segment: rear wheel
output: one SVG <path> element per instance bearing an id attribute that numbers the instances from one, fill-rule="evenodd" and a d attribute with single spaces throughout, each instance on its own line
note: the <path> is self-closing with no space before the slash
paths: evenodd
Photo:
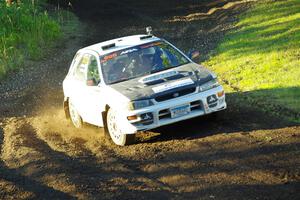
<path id="1" fill-rule="evenodd" d="M 69 112 L 71 120 L 73 124 L 76 128 L 82 128 L 83 126 L 83 122 L 81 117 L 78 113 L 71 100 L 69 100 Z"/>
<path id="2" fill-rule="evenodd" d="M 109 109 L 107 115 L 107 128 L 110 136 L 113 142 L 118 145 L 123 146 L 131 144 L 135 142 L 135 134 L 123 134 L 120 128 L 119 127 L 117 119 L 117 112 L 112 109 Z"/>

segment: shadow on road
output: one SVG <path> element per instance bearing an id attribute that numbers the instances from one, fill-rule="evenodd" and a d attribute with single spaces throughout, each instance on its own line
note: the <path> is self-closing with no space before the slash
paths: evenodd
<path id="1" fill-rule="evenodd" d="M 225 148 L 224 141 L 207 143 L 199 144 L 199 148 L 187 149 L 185 144 L 182 149 L 175 149 L 171 152 L 165 151 L 160 147 L 154 149 L 142 148 L 138 145 L 126 147 L 126 149 L 99 142 L 102 151 L 98 156 L 92 155 L 85 157 L 71 157 L 65 152 L 56 151 L 45 141 L 38 138 L 34 128 L 28 124 L 23 124 L 15 134 L 25 138 L 21 148 L 29 148 L 42 154 L 39 160 L 34 159 L 17 169 L 8 169 L 1 160 L 0 167 L 1 171 L 0 179 L 11 182 L 22 189 L 33 193 L 35 198 L 69 199 L 73 197 L 111 199 L 121 198 L 126 199 L 133 199 L 141 196 L 145 199 L 163 199 L 175 198 L 194 199 L 200 196 L 209 199 L 214 196 L 220 199 L 227 197 L 231 199 L 250 199 L 267 197 L 283 199 L 297 199 L 297 189 L 299 185 L 299 176 L 293 166 L 295 149 L 300 144 L 296 142 L 279 145 L 265 144 L 258 146 L 249 144 L 245 150 L 239 147 L 245 147 L 243 142 L 237 140 L 235 144 L 237 148 Z M 45 185 L 36 180 L 51 181 L 47 184 L 58 186 L 63 192 Z M 102 154 L 108 155 L 109 159 L 104 162 L 101 157 Z M 133 158 L 129 154 L 139 151 Z M 21 175 L 29 172 L 29 176 Z M 277 159 L 272 159 L 275 154 Z M 287 154 L 291 157 L 286 158 Z M 284 159 L 285 163 L 280 162 Z M 161 156 L 152 156 L 157 154 Z M 75 189 L 69 190 L 70 187 Z"/>

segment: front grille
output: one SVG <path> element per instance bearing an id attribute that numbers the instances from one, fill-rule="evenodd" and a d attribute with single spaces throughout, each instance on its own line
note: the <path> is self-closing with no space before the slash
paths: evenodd
<path id="1" fill-rule="evenodd" d="M 191 112 L 196 111 L 202 110 L 202 104 L 200 100 L 195 101 L 191 102 L 190 103 L 190 108 Z M 159 116 L 159 120 L 165 119 L 169 119 L 171 118 L 171 114 L 170 109 L 163 109 L 165 110 L 160 110 L 158 114 Z"/>
<path id="2" fill-rule="evenodd" d="M 201 101 L 199 100 L 197 101 L 190 102 L 192 103 L 190 105 L 191 111 L 196 110 L 201 110 Z"/>
<path id="3" fill-rule="evenodd" d="M 169 109 L 167 109 L 159 111 L 159 120 L 169 118 L 171 118 L 171 114 Z"/>
<path id="4" fill-rule="evenodd" d="M 193 88 L 189 88 L 174 92 L 162 95 L 155 97 L 155 100 L 158 102 L 160 102 L 168 100 L 179 97 L 189 94 L 194 93 L 196 89 L 194 86 Z"/>

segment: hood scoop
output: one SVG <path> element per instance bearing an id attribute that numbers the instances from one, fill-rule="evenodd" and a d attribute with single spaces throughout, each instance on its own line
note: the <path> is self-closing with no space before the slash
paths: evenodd
<path id="1" fill-rule="evenodd" d="M 153 75 L 150 75 L 138 81 L 149 86 L 150 85 L 154 85 L 162 83 L 167 81 L 180 79 L 181 78 L 185 77 L 186 76 L 177 71 L 167 71 L 169 72 L 165 72 Z"/>
<path id="2" fill-rule="evenodd" d="M 144 88 L 143 86 L 139 85 L 136 86 L 128 88 L 125 89 L 128 91 L 133 91 Z"/>
<path id="3" fill-rule="evenodd" d="M 180 73 L 177 71 L 172 70 L 172 71 L 163 72 L 154 74 L 153 75 L 149 75 L 139 80 L 139 82 L 147 85 L 153 85 L 150 83 L 155 82 L 171 77 L 176 75 Z"/>
<path id="4" fill-rule="evenodd" d="M 184 77 L 186 76 L 180 73 L 177 73 L 179 74 L 169 77 L 168 77 L 164 79 L 169 81 L 170 80 L 176 80 Z"/>
<path id="5" fill-rule="evenodd" d="M 157 79 L 159 80 L 155 80 L 150 82 L 144 83 L 148 86 L 154 85 L 166 82 L 166 80 L 164 79 Z"/>

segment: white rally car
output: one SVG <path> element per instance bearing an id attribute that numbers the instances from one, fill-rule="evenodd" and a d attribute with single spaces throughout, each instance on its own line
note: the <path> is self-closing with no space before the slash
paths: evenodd
<path id="1" fill-rule="evenodd" d="M 64 100 L 64 108 L 67 118 L 70 118 L 75 127 L 80 128 L 84 122 L 105 128 L 116 145 L 127 145 L 134 141 L 136 133 L 180 121 L 226 109 L 225 94 L 222 86 L 218 83 L 217 78 L 214 74 L 202 66 L 192 61 L 200 52 L 193 51 L 189 57 L 165 40 L 149 34 L 147 35 L 137 35 L 120 38 L 100 43 L 80 49 L 76 54 L 71 64 L 68 74 L 63 82 Z"/>

